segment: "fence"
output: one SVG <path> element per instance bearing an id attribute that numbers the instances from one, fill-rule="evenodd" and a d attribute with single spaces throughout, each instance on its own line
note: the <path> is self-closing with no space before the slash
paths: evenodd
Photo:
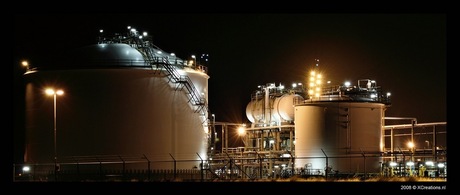
<path id="1" fill-rule="evenodd" d="M 296 175 L 303 177 L 311 177 L 313 176 L 331 178 L 339 176 L 362 176 L 367 177 L 381 173 L 362 165 L 362 169 L 350 172 L 341 172 L 335 171 L 333 165 L 334 159 L 339 160 L 335 163 L 341 163 L 340 157 L 308 157 L 308 159 L 316 160 L 322 162 L 321 167 L 295 166 L 301 168 L 294 168 L 293 158 L 234 158 L 230 157 L 226 158 L 209 160 L 181 160 L 159 161 L 128 161 L 121 158 L 117 161 L 100 161 L 59 162 L 56 167 L 54 163 L 30 164 L 13 164 L 13 181 L 52 181 L 77 181 L 81 182 L 90 181 L 150 182 L 165 181 L 189 181 L 198 182 L 234 180 L 236 179 L 245 180 L 287 178 Z M 350 158 L 365 162 L 378 162 L 379 156 L 371 156 L 363 157 L 355 156 Z"/>

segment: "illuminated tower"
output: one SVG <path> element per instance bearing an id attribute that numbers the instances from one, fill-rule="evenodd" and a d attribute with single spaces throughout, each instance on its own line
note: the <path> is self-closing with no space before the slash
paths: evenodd
<path id="1" fill-rule="evenodd" d="M 308 82 L 309 84 L 308 93 L 310 100 L 319 100 L 320 97 L 322 92 L 322 75 L 319 70 L 318 65 L 319 67 L 319 59 L 315 59 L 316 64 L 312 71 L 309 74 L 309 78 Z"/>

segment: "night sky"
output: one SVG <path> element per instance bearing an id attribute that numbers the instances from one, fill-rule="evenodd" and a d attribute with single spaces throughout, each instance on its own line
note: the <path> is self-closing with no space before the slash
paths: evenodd
<path id="1" fill-rule="evenodd" d="M 216 115 L 216 121 L 242 123 L 248 123 L 245 112 L 246 105 L 250 100 L 250 95 L 258 86 L 273 82 L 289 86 L 293 82 L 306 82 L 307 73 L 314 65 L 314 59 L 320 59 L 320 68 L 325 72 L 324 77 L 336 84 L 340 84 L 347 80 L 355 84 L 360 79 L 374 79 L 384 90 L 392 93 L 392 105 L 386 112 L 386 116 L 397 117 L 416 117 L 419 123 L 446 121 L 446 66 L 446 14 L 325 14 L 283 14 L 278 14 L 82 14 L 70 14 L 14 15 L 14 95 L 13 99 L 14 115 L 14 162 L 22 163 L 24 132 L 24 99 L 23 76 L 24 70 L 20 65 L 21 60 L 26 59 L 34 66 L 46 65 L 50 58 L 55 58 L 72 49 L 96 43 L 100 28 L 109 34 L 126 32 L 126 27 L 131 26 L 142 32 L 147 31 L 153 38 L 154 44 L 167 52 L 174 52 L 179 57 L 184 59 L 193 54 L 198 56 L 204 52 L 210 55 L 208 67 L 209 83 L 209 105 L 211 112 Z"/>

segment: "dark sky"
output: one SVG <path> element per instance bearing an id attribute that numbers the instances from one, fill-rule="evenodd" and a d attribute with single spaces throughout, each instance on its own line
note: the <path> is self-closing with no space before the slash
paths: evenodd
<path id="1" fill-rule="evenodd" d="M 320 67 L 325 73 L 325 78 L 339 84 L 346 80 L 356 83 L 357 79 L 373 79 L 386 91 L 392 92 L 392 105 L 386 112 L 386 116 L 401 117 L 416 117 L 419 123 L 446 121 L 446 14 L 440 14 L 328 14 L 324 13 L 312 14 L 287 14 L 67 14 L 15 15 L 14 22 L 14 140 L 15 162 L 22 160 L 24 121 L 24 92 L 20 60 L 25 59 L 36 65 L 45 64 L 49 59 L 60 55 L 65 51 L 95 43 L 100 29 L 107 33 L 125 33 L 127 25 L 146 32 L 153 36 L 153 43 L 167 52 L 174 52 L 179 57 L 184 59 L 193 54 L 209 53 L 210 57 L 209 69 L 209 105 L 212 113 L 216 113 L 216 120 L 224 122 L 248 122 L 245 113 L 245 108 L 250 99 L 250 94 L 260 85 L 273 82 L 289 85 L 293 82 L 306 82 L 307 73 L 314 64 L 314 58 L 320 58 Z"/>

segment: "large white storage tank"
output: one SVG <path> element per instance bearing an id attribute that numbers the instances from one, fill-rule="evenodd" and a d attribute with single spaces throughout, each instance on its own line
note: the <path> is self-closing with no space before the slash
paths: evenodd
<path id="1" fill-rule="evenodd" d="M 195 166 L 199 167 L 200 159 L 207 159 L 207 129 L 205 121 L 208 113 L 199 112 L 200 106 L 193 105 L 190 100 L 190 95 L 182 84 L 173 82 L 162 69 L 156 69 L 146 64 L 140 52 L 127 44 L 99 44 L 85 47 L 72 58 L 50 68 L 31 69 L 25 73 L 26 89 L 26 144 L 25 163 L 54 163 L 54 148 L 61 163 L 64 159 L 72 159 L 76 163 L 84 157 L 93 157 L 92 160 L 99 159 L 105 156 L 119 156 L 121 161 L 128 156 L 144 157 L 145 162 L 150 161 L 151 169 L 190 169 Z M 208 75 L 203 71 L 187 67 L 174 66 L 182 77 L 188 77 L 199 94 L 207 103 L 208 93 Z M 47 96 L 43 90 L 48 87 L 65 90 L 65 95 L 56 97 L 56 148 L 53 139 L 53 96 Z M 147 164 L 143 164 L 139 166 L 147 169 Z"/>
<path id="2" fill-rule="evenodd" d="M 342 173 L 375 173 L 379 172 L 381 159 L 380 155 L 382 151 L 382 132 L 385 107 L 383 103 L 357 102 L 346 102 L 336 101 L 315 102 L 313 101 L 295 106 L 295 167 L 309 169 L 309 171 L 317 171 L 324 174 L 326 169 L 326 164 L 330 169 L 331 173 L 335 172 Z"/>
<path id="3" fill-rule="evenodd" d="M 248 119 L 251 123 L 269 123 L 273 122 L 278 123 L 286 121 L 294 121 L 294 106 L 295 104 L 303 101 L 305 99 L 303 97 L 297 94 L 291 93 L 287 93 L 277 97 L 270 97 L 264 98 L 262 97 L 253 99 L 247 104 L 246 109 L 246 115 Z"/>

